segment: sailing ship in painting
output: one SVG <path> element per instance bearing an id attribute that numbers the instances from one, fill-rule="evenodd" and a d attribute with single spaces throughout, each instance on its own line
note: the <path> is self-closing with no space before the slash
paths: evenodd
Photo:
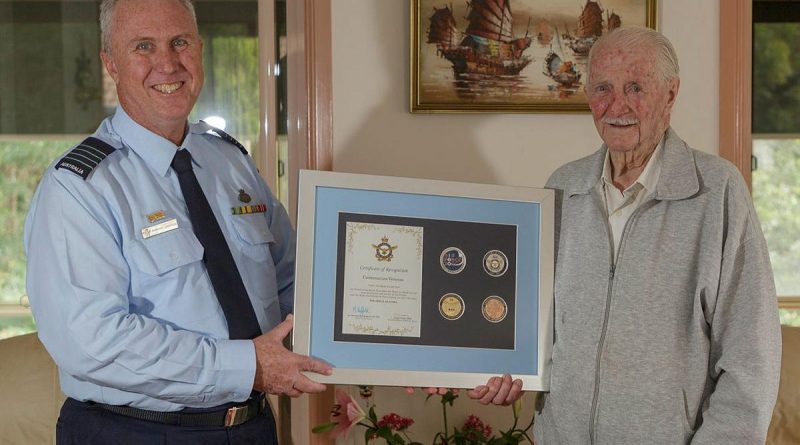
<path id="1" fill-rule="evenodd" d="M 574 91 L 580 83 L 581 73 L 579 72 L 575 62 L 568 60 L 563 60 L 562 56 L 564 52 L 556 27 L 556 39 L 559 52 L 558 53 L 553 50 L 552 46 L 544 61 L 544 69 L 543 73 L 557 83 L 558 88 L 564 90 L 566 89 Z"/>
<path id="2" fill-rule="evenodd" d="M 550 44 L 553 38 L 553 32 L 550 23 L 546 20 L 541 20 L 538 25 L 537 34 L 537 41 L 541 46 L 545 46 Z"/>
<path id="3" fill-rule="evenodd" d="M 464 32 L 459 31 L 450 5 L 439 8 L 434 7 L 434 12 L 430 19 L 427 42 L 436 44 L 437 54 L 450 62 L 456 78 L 464 76 L 517 76 L 533 59 L 525 54 L 532 41 L 527 31 L 524 37 L 514 38 L 512 27 L 513 21 L 510 0 L 472 0 L 468 2 L 467 27 Z"/>
<path id="4" fill-rule="evenodd" d="M 568 45 L 575 54 L 584 56 L 587 55 L 593 44 L 604 33 L 603 12 L 604 12 L 598 1 L 587 0 L 578 19 L 578 26 L 576 30 L 576 34 L 570 41 Z M 621 26 L 621 17 L 612 11 L 608 16 L 606 20 L 605 32 L 608 33 Z"/>

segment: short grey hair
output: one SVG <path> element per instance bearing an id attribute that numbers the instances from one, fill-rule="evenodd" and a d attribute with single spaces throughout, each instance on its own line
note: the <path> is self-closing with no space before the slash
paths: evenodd
<path id="1" fill-rule="evenodd" d="M 587 61 L 587 79 L 590 79 L 592 61 L 594 56 L 603 49 L 614 47 L 638 47 L 653 48 L 655 57 L 655 69 L 662 81 L 666 82 L 679 77 L 679 70 L 678 57 L 672 44 L 663 34 L 650 28 L 636 26 L 632 27 L 617 28 L 610 33 L 603 36 L 595 42 L 589 53 Z"/>
<path id="2" fill-rule="evenodd" d="M 99 16 L 101 35 L 101 47 L 103 51 L 109 54 L 111 53 L 111 37 L 113 30 L 114 11 L 120 0 L 103 0 L 100 5 L 100 12 Z M 177 1 L 189 11 L 196 26 L 197 26 L 197 20 L 194 5 L 192 0 L 174 0 Z"/>

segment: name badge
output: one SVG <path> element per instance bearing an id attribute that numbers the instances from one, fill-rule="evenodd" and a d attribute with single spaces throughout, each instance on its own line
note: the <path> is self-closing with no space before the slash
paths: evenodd
<path id="1" fill-rule="evenodd" d="M 142 228 L 142 235 L 143 239 L 147 239 L 153 236 L 155 236 L 178 228 L 177 220 L 174 218 L 153 226 Z"/>

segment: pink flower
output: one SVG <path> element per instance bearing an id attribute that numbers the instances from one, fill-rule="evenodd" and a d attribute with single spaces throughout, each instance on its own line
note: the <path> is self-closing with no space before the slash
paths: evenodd
<path id="1" fill-rule="evenodd" d="M 478 417 L 474 415 L 469 415 L 463 426 L 463 430 L 467 435 L 470 440 L 476 440 L 480 437 L 487 439 L 491 437 L 492 433 L 492 429 L 490 425 L 486 424 Z"/>
<path id="2" fill-rule="evenodd" d="M 390 430 L 399 431 L 403 430 L 409 427 L 414 424 L 414 420 L 410 418 L 403 417 L 395 413 L 391 413 L 383 416 L 377 423 L 378 428 L 388 426 Z"/>
<path id="3" fill-rule="evenodd" d="M 330 420 L 338 425 L 331 432 L 330 437 L 335 439 L 341 435 L 346 437 L 352 427 L 366 418 L 366 413 L 351 396 L 341 389 L 337 389 L 336 394 L 336 403 L 331 413 Z"/>

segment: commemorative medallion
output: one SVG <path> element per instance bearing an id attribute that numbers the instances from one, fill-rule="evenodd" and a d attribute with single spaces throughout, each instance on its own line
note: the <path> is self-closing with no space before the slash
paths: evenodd
<path id="1" fill-rule="evenodd" d="M 447 293 L 440 298 L 439 303 L 439 309 L 441 316 L 448 320 L 457 320 L 464 314 L 464 301 L 458 294 L 452 293 Z"/>
<path id="2" fill-rule="evenodd" d="M 489 296 L 482 302 L 482 314 L 486 320 L 493 323 L 497 323 L 503 320 L 507 314 L 507 306 L 505 301 L 500 296 Z"/>
<path id="3" fill-rule="evenodd" d="M 508 268 L 508 260 L 506 256 L 502 251 L 496 250 L 491 250 L 483 257 L 483 266 L 487 274 L 494 277 L 499 277 L 505 274 Z"/>
<path id="4" fill-rule="evenodd" d="M 452 274 L 458 274 L 466 267 L 466 257 L 463 251 L 456 247 L 448 247 L 441 252 L 440 259 L 440 265 L 445 272 Z"/>

